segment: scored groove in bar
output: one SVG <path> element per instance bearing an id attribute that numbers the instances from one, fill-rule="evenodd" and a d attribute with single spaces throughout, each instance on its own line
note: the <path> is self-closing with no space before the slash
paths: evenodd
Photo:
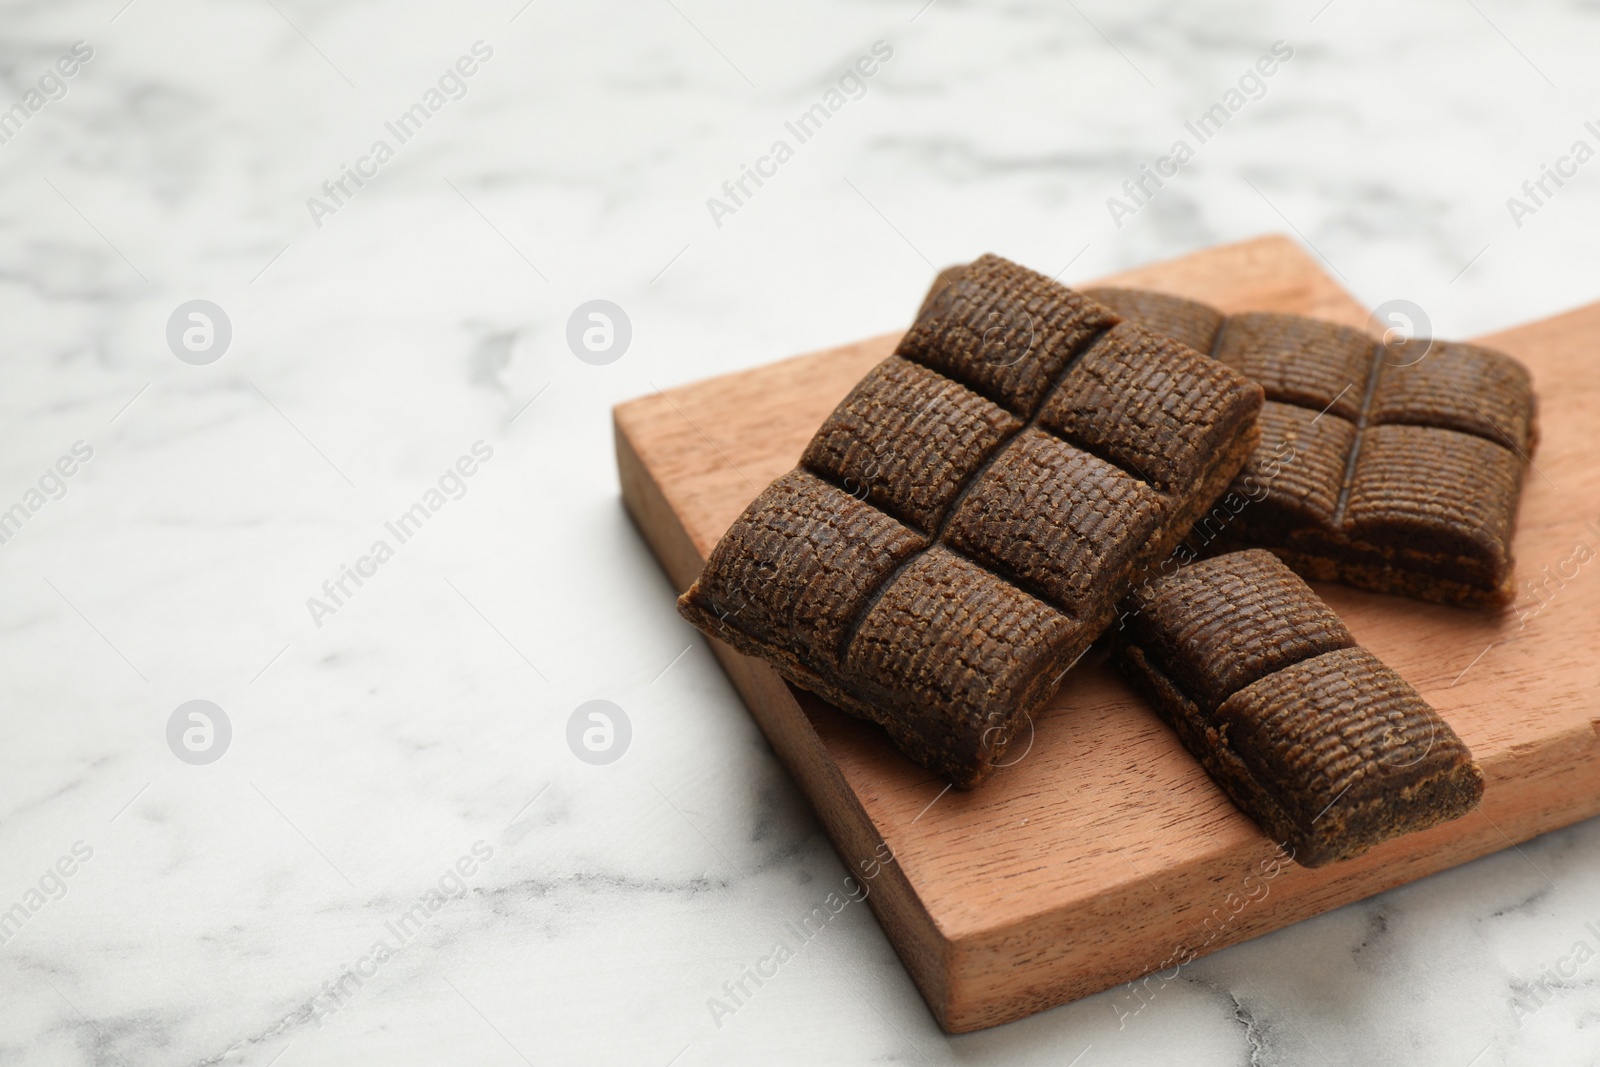
<path id="1" fill-rule="evenodd" d="M 1357 429 L 1347 460 L 1347 464 L 1339 489 L 1339 498 L 1334 511 L 1333 524 L 1337 529 L 1345 523 L 1349 499 L 1365 438 L 1364 430 L 1368 427 L 1368 415 L 1377 385 L 1381 356 L 1375 355 L 1371 359 L 1368 375 L 1364 386 L 1358 414 L 1353 421 Z M 1376 353 L 1376 348 L 1369 340 L 1368 345 Z"/>
<path id="2" fill-rule="evenodd" d="M 1262 312 L 1224 316 L 1200 302 L 1144 291 L 1104 288 L 1085 291 L 1118 313 L 1193 345 L 1264 385 L 1261 443 L 1232 489 L 1234 497 L 1252 502 L 1217 522 L 1216 550 L 1261 544 L 1306 576 L 1474 608 L 1504 605 L 1512 598 L 1511 538 L 1523 479 L 1536 438 L 1536 407 L 1527 370 L 1506 354 L 1467 343 L 1412 341 L 1388 348 L 1359 331 L 1306 317 Z M 1424 464 L 1406 461 L 1392 442 L 1403 437 L 1421 458 L 1452 465 L 1446 472 L 1450 491 L 1464 494 L 1469 503 L 1451 502 Z M 1468 457 L 1483 470 L 1479 479 L 1457 477 L 1450 455 Z"/>

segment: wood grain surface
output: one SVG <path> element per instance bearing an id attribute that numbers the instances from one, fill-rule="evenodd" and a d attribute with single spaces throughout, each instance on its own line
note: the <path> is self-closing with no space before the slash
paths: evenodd
<path id="1" fill-rule="evenodd" d="M 1291 864 L 1231 802 L 1096 651 L 1069 674 L 1057 698 L 986 786 L 961 794 L 899 754 L 876 726 L 854 720 L 782 681 L 770 667 L 711 642 L 751 712 L 814 807 L 846 866 L 871 889 L 868 900 L 941 1025 L 957 1033 L 992 1026 L 1116 985 L 1112 1010 L 1135 1013 L 1185 961 L 1600 813 L 1600 402 L 1592 370 L 1600 337 L 1600 304 L 1480 339 L 1526 362 L 1540 398 L 1541 441 L 1526 483 L 1515 543 L 1518 600 L 1498 617 L 1319 583 L 1316 587 L 1361 642 L 1389 663 L 1447 718 L 1478 758 L 1489 783 L 1480 809 L 1453 823 L 1387 844 L 1353 861 L 1311 871 Z M 616 440 L 624 503 L 677 587 L 685 589 L 724 530 L 769 481 L 793 467 L 815 429 L 864 373 L 893 350 L 898 333 L 665 391 L 615 408 Z M 1208 302 L 1227 312 L 1269 310 L 1308 314 L 1364 329 L 1369 314 L 1287 237 L 1264 237 L 1089 282 L 1155 289 Z M 893 851 L 893 864 L 875 865 L 881 843 Z"/>

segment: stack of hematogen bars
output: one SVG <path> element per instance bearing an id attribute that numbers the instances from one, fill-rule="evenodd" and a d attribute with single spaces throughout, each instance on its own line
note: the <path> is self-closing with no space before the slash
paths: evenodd
<path id="1" fill-rule="evenodd" d="M 1486 605 L 1501 596 L 1522 465 L 1486 463 L 1476 450 L 1489 445 L 1525 463 L 1533 438 L 1533 399 L 1520 364 L 1483 348 L 1434 345 L 1451 365 L 1395 381 L 1380 347 L 1349 330 L 1286 316 L 1232 316 L 1177 298 L 1110 289 L 1098 300 L 989 254 L 941 276 L 894 353 L 867 374 L 817 431 L 797 468 L 769 485 L 725 534 L 678 607 L 692 623 L 852 714 L 878 722 L 906 755 L 965 789 L 978 785 L 998 766 L 1015 731 L 1044 707 L 1076 659 L 1117 620 L 1117 662 L 1235 802 L 1309 866 L 1354 856 L 1382 840 L 1462 815 L 1482 796 L 1483 778 L 1458 736 L 1402 679 L 1353 640 L 1338 619 L 1288 567 L 1265 551 L 1231 552 L 1196 562 L 1190 528 L 1271 456 L 1280 470 L 1248 499 L 1260 513 L 1247 530 L 1309 577 L 1329 576 L 1295 532 L 1333 515 L 1317 532 L 1340 531 L 1338 578 L 1431 598 Z M 1464 463 L 1489 471 L 1464 502 L 1423 499 L 1417 464 L 1450 467 L 1431 483 L 1453 485 Z M 1321 425 L 1334 418 L 1352 429 L 1338 458 L 1324 452 Z M 1348 371 L 1352 387 L 1311 408 L 1336 373 Z M 1352 335 L 1362 338 L 1367 364 L 1356 361 Z M 1304 446 L 1284 463 L 1284 442 Z M 1389 453 L 1411 446 L 1410 465 Z"/>

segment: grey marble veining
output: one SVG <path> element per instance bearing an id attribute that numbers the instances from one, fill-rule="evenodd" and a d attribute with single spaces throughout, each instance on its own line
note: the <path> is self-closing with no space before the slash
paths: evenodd
<path id="1" fill-rule="evenodd" d="M 1296 233 L 1362 301 L 1416 300 L 1442 335 L 1464 336 L 1547 314 L 1600 296 L 1600 161 L 1586 163 L 1520 218 L 1507 204 L 1599 121 L 1593 4 L 1299 2 L 1231 7 L 899 0 L 750 7 L 694 0 L 618 3 L 235 0 L 8 2 L 0 26 L 0 512 L 22 501 L 78 442 L 93 453 L 0 546 L 0 692 L 9 729 L 0 782 L 0 1062 L 26 1064 L 816 1063 L 1581 1064 L 1600 1062 L 1600 828 L 1587 823 L 1200 960 L 1131 1018 L 1113 991 L 988 1032 L 953 1038 L 939 1032 L 865 904 L 845 899 L 823 928 L 797 937 L 805 916 L 844 891 L 846 871 L 701 642 L 674 614 L 668 584 L 618 506 L 608 407 L 662 387 L 895 328 L 915 305 L 933 268 L 989 250 L 1077 280 L 1268 230 Z M 1107 205 L 1281 40 L 1294 55 L 1121 226 Z M 568 315 L 597 297 L 622 306 L 634 333 L 622 359 L 590 366 L 567 347 Z M 224 708 L 234 733 L 223 759 L 190 766 L 167 746 L 168 716 L 195 698 Z M 199 298 L 225 309 L 232 345 L 209 366 L 180 363 L 165 336 L 174 308 Z M 624 708 L 633 738 L 619 762 L 592 767 L 568 748 L 568 716 L 596 698 Z M 786 131 L 879 41 L 893 53 L 804 144 Z M 785 138 L 793 152 L 726 214 L 707 204 Z M 785 942 L 776 976 L 726 1012 L 724 987 Z M 391 551 L 333 604 L 325 595 L 382 540 Z M 433 492 L 442 505 L 403 541 L 388 526 Z M 402 140 L 388 127 L 435 89 L 441 104 Z M 93 56 L 39 87 L 81 40 Z M 481 41 L 474 73 L 440 82 Z M 447 479 L 480 442 L 493 456 Z"/>

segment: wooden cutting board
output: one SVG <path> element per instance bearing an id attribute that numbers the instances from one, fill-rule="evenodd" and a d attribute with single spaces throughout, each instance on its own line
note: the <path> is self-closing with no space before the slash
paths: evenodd
<path id="1" fill-rule="evenodd" d="M 1095 651 L 1073 670 L 1015 762 L 974 792 L 961 793 L 897 753 L 882 732 L 783 682 L 772 668 L 713 641 L 714 650 L 778 755 L 804 791 L 941 1025 L 956 1033 L 988 1027 L 1127 982 L 1110 1001 L 1119 1015 L 1136 1012 L 1185 961 L 1600 813 L 1600 403 L 1593 369 L 1600 344 L 1600 304 L 1481 339 L 1528 364 L 1540 399 L 1541 442 L 1527 481 L 1515 543 L 1519 599 L 1498 618 L 1325 584 L 1316 586 L 1361 642 L 1396 669 L 1449 720 L 1480 761 L 1488 782 L 1481 808 L 1450 824 L 1387 844 L 1354 861 L 1312 871 L 1285 861 Z M 624 502 L 678 589 L 686 588 L 723 532 L 766 484 L 795 465 L 810 436 L 859 378 L 894 348 L 898 333 L 669 390 L 615 408 L 616 441 Z M 1287 237 L 1266 237 L 1119 274 L 1098 283 L 1155 289 L 1208 302 L 1226 312 L 1266 310 L 1307 314 L 1365 329 L 1369 314 Z"/>

